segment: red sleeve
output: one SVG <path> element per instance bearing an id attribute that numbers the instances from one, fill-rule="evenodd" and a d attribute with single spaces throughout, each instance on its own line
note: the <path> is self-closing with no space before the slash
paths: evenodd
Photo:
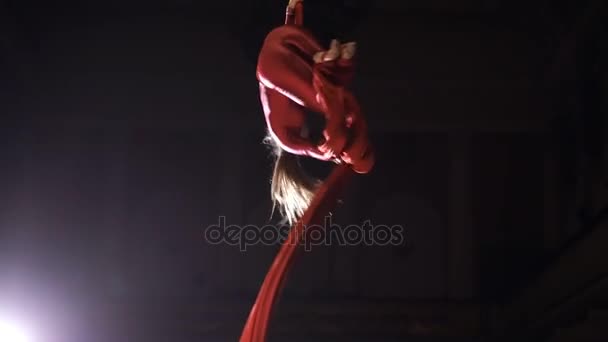
<path id="1" fill-rule="evenodd" d="M 317 94 L 317 98 L 323 110 L 326 121 L 324 132 L 325 142 L 321 147 L 321 150 L 329 154 L 333 153 L 337 158 L 343 150 L 348 140 L 346 124 L 346 116 L 344 104 L 344 91 L 346 91 L 343 87 L 337 86 L 328 81 L 325 76 L 320 74 L 315 65 L 315 70 L 313 73 L 313 86 Z"/>
<path id="2" fill-rule="evenodd" d="M 282 148 L 287 152 L 294 154 L 307 156 L 322 160 L 330 160 L 333 156 L 323 154 L 310 140 L 304 138 L 299 134 L 305 122 L 305 113 L 302 107 L 298 105 L 285 96 L 274 90 L 266 87 L 260 83 L 260 97 L 265 114 L 268 127 L 271 133 Z"/>
<path id="3" fill-rule="evenodd" d="M 351 164 L 354 170 L 358 173 L 367 173 L 371 171 L 375 162 L 374 150 L 369 140 L 367 123 L 361 112 L 359 105 L 352 93 L 345 92 L 345 106 L 347 114 L 347 124 L 351 132 L 351 139 L 342 153 L 341 157 L 346 163 Z"/>

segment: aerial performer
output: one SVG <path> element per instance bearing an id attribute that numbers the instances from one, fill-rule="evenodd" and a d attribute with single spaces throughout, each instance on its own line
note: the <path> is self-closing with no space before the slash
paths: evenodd
<path id="1" fill-rule="evenodd" d="M 367 125 L 356 98 L 349 88 L 354 76 L 356 43 L 350 42 L 342 44 L 337 40 L 332 40 L 328 49 L 323 48 L 310 31 L 303 27 L 303 0 L 290 0 L 286 9 L 285 24 L 268 33 L 259 54 L 256 75 L 259 82 L 260 98 L 268 130 L 267 142 L 273 146 L 275 162 L 271 183 L 271 199 L 284 218 L 293 227 L 266 276 L 241 336 L 241 342 L 264 342 L 272 308 L 300 242 L 306 232 L 306 226 L 320 222 L 332 210 L 351 174 L 365 174 L 370 172 L 375 162 L 374 152 L 368 138 Z M 303 156 L 336 164 L 330 175 L 322 182 L 307 175 L 302 169 L 299 161 Z M 314 121 L 323 123 L 315 128 Z"/>

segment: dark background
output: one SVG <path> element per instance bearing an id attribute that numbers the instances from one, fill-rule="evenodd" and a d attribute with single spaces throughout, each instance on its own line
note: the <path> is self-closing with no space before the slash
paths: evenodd
<path id="1" fill-rule="evenodd" d="M 371 222 L 406 227 L 403 246 L 323 246 L 303 255 L 295 265 L 270 330 L 272 339 L 282 341 L 608 341 L 607 281 L 608 139 L 608 46 L 606 38 L 607 9 L 604 1 L 442 0 L 306 1 L 305 23 L 325 42 L 334 37 L 358 40 L 359 67 L 355 90 L 367 116 L 379 154 L 374 172 L 356 178 L 335 218 L 339 224 Z M 0 3 L 0 312 L 19 313 L 41 338 L 32 342 L 157 341 L 236 341 L 278 246 L 252 246 L 244 253 L 234 246 L 206 244 L 203 231 L 224 216 L 230 224 L 267 224 L 272 209 L 268 193 L 271 161 L 262 141 L 265 131 L 255 75 L 255 57 L 266 32 L 282 23 L 286 1 L 101 0 L 48 2 L 12 0 Z"/>

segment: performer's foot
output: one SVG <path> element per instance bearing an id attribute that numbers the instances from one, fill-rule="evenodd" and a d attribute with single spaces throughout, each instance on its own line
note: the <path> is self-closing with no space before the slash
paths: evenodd
<path id="1" fill-rule="evenodd" d="M 335 39 L 331 41 L 329 50 L 317 52 L 313 57 L 313 59 L 315 63 L 319 63 L 336 60 L 340 55 L 341 53 L 340 45 L 339 41 Z"/>
<path id="2" fill-rule="evenodd" d="M 344 59 L 352 59 L 354 56 L 356 52 L 356 42 L 350 42 L 348 43 L 343 44 L 340 46 L 341 54 L 340 52 L 340 57 Z"/>

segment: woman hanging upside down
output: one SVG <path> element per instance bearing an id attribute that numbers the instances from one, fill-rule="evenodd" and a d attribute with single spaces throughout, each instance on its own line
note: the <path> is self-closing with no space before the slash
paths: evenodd
<path id="1" fill-rule="evenodd" d="M 261 100 L 268 129 L 267 142 L 274 146 L 276 160 L 272 178 L 271 195 L 274 204 L 291 225 L 299 219 L 309 205 L 315 190 L 320 183 L 305 174 L 299 165 L 298 156 L 304 156 L 326 161 L 349 164 L 356 173 L 368 173 L 374 165 L 374 153 L 368 140 L 367 125 L 362 115 L 357 100 L 348 88 L 353 79 L 356 44 L 352 42 L 341 44 L 336 40 L 331 41 L 329 49 L 324 50 L 310 32 L 303 27 L 303 0 L 290 0 L 286 12 L 285 24 L 273 30 L 267 35 L 259 55 L 257 70 Z M 325 124 L 319 137 L 315 137 L 310 122 L 319 117 Z"/>

